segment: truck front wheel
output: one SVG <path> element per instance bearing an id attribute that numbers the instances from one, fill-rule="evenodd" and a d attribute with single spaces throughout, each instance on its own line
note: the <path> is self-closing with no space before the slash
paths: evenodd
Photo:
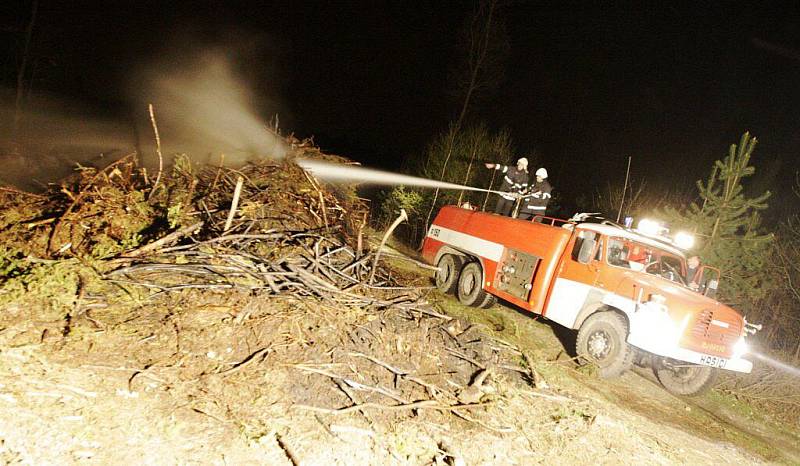
<path id="1" fill-rule="evenodd" d="M 478 307 L 486 309 L 488 309 L 494 306 L 497 302 L 497 298 L 493 295 L 489 293 L 485 293 L 486 296 L 482 303 L 479 304 Z"/>
<path id="2" fill-rule="evenodd" d="M 660 358 L 654 362 L 653 367 L 656 376 L 661 384 L 672 394 L 686 396 L 694 396 L 702 394 L 713 386 L 718 375 L 718 371 L 712 367 L 690 364 L 668 359 Z"/>
<path id="3" fill-rule="evenodd" d="M 487 298 L 487 293 L 483 290 L 482 283 L 482 271 L 480 263 L 476 262 L 471 262 L 465 266 L 461 272 L 458 283 L 457 295 L 460 302 L 465 305 L 472 306 L 480 306 Z"/>
<path id="4" fill-rule="evenodd" d="M 435 275 L 435 282 L 438 289 L 444 293 L 449 294 L 455 293 L 458 285 L 459 276 L 464 263 L 464 257 L 449 254 L 442 255 L 437 264 L 438 269 Z"/>
<path id="5" fill-rule="evenodd" d="M 581 326 L 577 337 L 576 348 L 577 354 L 598 365 L 600 378 L 609 378 L 618 376 L 632 367 L 635 350 L 626 343 L 627 329 L 627 324 L 621 316 L 613 312 L 600 312 L 592 315 Z"/>

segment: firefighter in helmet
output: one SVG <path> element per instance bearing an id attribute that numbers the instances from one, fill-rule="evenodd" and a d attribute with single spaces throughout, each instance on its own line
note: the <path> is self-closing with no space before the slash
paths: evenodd
<path id="1" fill-rule="evenodd" d="M 504 175 L 503 181 L 499 190 L 505 194 L 500 194 L 495 209 L 495 213 L 502 215 L 509 216 L 512 214 L 516 201 L 526 190 L 528 186 L 528 160 L 524 157 L 517 160 L 516 167 L 510 167 L 505 165 L 489 163 L 484 164 L 489 169 L 501 170 Z"/>
<path id="2" fill-rule="evenodd" d="M 551 198 L 552 187 L 547 180 L 548 174 L 546 168 L 539 168 L 535 173 L 535 181 L 529 188 L 522 199 L 522 206 L 519 216 L 520 219 L 528 220 L 537 215 L 541 216 L 545 215 L 547 206 Z"/>

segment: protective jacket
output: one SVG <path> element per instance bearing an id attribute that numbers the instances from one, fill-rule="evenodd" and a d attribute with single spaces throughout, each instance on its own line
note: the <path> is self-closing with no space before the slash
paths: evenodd
<path id="1" fill-rule="evenodd" d="M 504 175 L 503 181 L 498 191 L 519 194 L 523 194 L 528 186 L 528 173 L 524 170 L 519 170 L 515 167 L 511 167 L 504 165 L 499 165 L 495 164 L 495 169 L 501 171 Z M 501 194 L 504 199 L 511 200 L 515 200 L 515 196 L 508 196 Z"/>
<path id="2" fill-rule="evenodd" d="M 523 208 L 538 214 L 544 214 L 551 197 L 552 188 L 546 179 L 540 182 L 534 181 L 523 198 Z"/>

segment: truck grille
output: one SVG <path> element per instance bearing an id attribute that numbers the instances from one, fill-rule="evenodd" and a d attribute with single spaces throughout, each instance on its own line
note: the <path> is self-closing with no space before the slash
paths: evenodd
<path id="1" fill-rule="evenodd" d="M 729 355 L 733 346 L 741 334 L 742 330 L 742 319 L 737 315 L 731 315 L 730 311 L 723 308 L 717 309 L 705 309 L 696 319 L 688 334 L 690 346 L 704 353 L 709 353 L 721 355 Z"/>

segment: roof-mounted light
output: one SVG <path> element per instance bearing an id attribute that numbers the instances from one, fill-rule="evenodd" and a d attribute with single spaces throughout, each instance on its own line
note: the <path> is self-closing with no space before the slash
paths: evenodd
<path id="1" fill-rule="evenodd" d="M 644 235 L 653 237 L 657 236 L 661 233 L 662 227 L 659 223 L 653 220 L 649 219 L 641 219 L 638 224 L 637 231 Z"/>
<path id="2" fill-rule="evenodd" d="M 686 232 L 678 232 L 674 238 L 674 242 L 676 246 L 682 249 L 686 250 L 691 249 L 694 245 L 695 240 L 694 236 Z"/>

